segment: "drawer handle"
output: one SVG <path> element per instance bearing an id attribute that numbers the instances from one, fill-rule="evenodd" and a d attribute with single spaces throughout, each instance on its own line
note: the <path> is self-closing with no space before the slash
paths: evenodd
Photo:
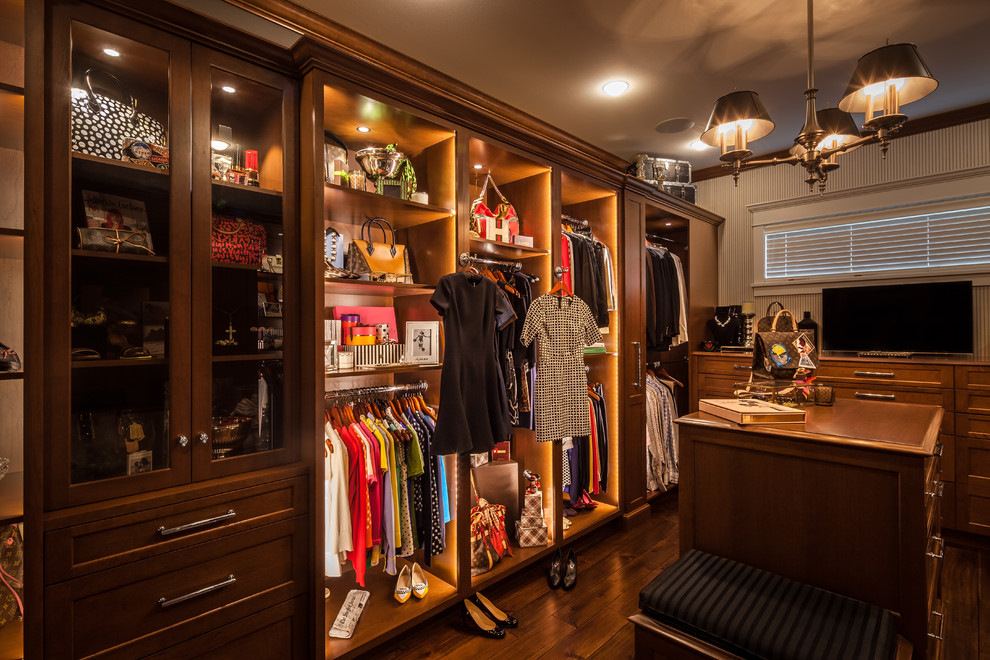
<path id="1" fill-rule="evenodd" d="M 896 395 L 892 394 L 883 394 L 871 393 L 855 392 L 853 397 L 860 399 L 864 399 L 881 400 L 892 401 L 896 400 Z"/>
<path id="2" fill-rule="evenodd" d="M 736 370 L 750 370 L 752 369 L 752 365 L 743 365 L 733 364 L 733 369 Z"/>
<path id="3" fill-rule="evenodd" d="M 865 377 L 892 378 L 896 377 L 894 372 L 883 372 L 861 371 L 854 371 L 854 376 Z"/>
<path id="4" fill-rule="evenodd" d="M 935 536 L 931 539 L 937 542 L 938 549 L 937 553 L 935 552 L 926 552 L 926 556 L 938 559 L 943 559 L 945 543 L 943 538 L 939 536 Z"/>
<path id="5" fill-rule="evenodd" d="M 929 632 L 928 636 L 942 642 L 943 629 L 944 625 L 944 618 L 942 613 L 934 610 L 930 613 L 939 618 L 939 626 L 937 634 Z"/>
<path id="6" fill-rule="evenodd" d="M 637 389 L 641 388 L 642 384 L 642 346 L 640 342 L 636 341 L 631 343 L 634 344 L 636 349 L 636 380 L 632 387 Z"/>
<path id="7" fill-rule="evenodd" d="M 224 588 L 236 582 L 235 578 L 231 573 L 228 578 L 218 583 L 172 599 L 160 598 L 158 602 L 159 606 L 164 609 L 213 592 Z"/>
<path id="8" fill-rule="evenodd" d="M 932 492 L 925 493 L 929 496 L 935 498 L 942 498 L 944 491 L 944 482 L 939 480 L 933 482 L 934 488 Z"/>
<path id="9" fill-rule="evenodd" d="M 162 526 L 157 529 L 160 536 L 165 537 L 184 532 L 201 527 L 210 525 L 230 519 L 235 518 L 236 514 L 234 510 L 230 509 L 225 513 L 214 517 L 169 528 Z"/>
<path id="10" fill-rule="evenodd" d="M 934 456 L 941 457 L 943 454 L 943 444 L 941 443 L 936 443 L 935 447 L 934 452 L 933 451 Z"/>

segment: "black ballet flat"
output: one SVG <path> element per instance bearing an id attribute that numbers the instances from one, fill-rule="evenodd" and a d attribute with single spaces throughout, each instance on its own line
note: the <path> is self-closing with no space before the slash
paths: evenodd
<path id="1" fill-rule="evenodd" d="M 465 627 L 482 636 L 494 639 L 503 639 L 506 635 L 505 631 L 488 618 L 471 600 L 464 600 L 462 606 L 462 620 Z"/>
<path id="2" fill-rule="evenodd" d="M 563 561 L 560 550 L 558 547 L 555 551 L 548 569 L 548 578 L 549 586 L 553 589 L 557 589 L 561 586 L 563 578 Z"/>
<path id="3" fill-rule="evenodd" d="M 501 610 L 482 594 L 479 592 L 470 598 L 482 611 L 489 618 L 499 626 L 503 628 L 514 628 L 518 626 L 518 620 Z"/>
<path id="4" fill-rule="evenodd" d="M 577 579 L 577 565 L 575 552 L 572 548 L 568 553 L 565 565 L 563 569 L 562 584 L 562 588 L 565 590 L 570 590 L 575 587 Z"/>

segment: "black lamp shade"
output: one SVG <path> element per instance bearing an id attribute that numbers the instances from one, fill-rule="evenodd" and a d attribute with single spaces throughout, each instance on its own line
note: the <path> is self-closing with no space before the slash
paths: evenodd
<path id="1" fill-rule="evenodd" d="M 904 83 L 898 92 L 898 100 L 901 105 L 921 99 L 936 89 L 938 84 L 921 58 L 915 45 L 908 43 L 888 45 L 874 50 L 861 57 L 839 104 L 839 108 L 848 112 L 867 112 L 867 97 L 861 91 L 871 85 L 894 79 L 904 79 Z"/>
<path id="2" fill-rule="evenodd" d="M 720 142 L 719 131 L 719 126 L 741 120 L 753 120 L 752 126 L 747 132 L 747 139 L 751 141 L 765 136 L 773 130 L 774 125 L 757 93 L 750 91 L 736 91 L 720 97 L 716 102 L 705 129 L 700 138 L 702 142 L 710 146 L 719 146 Z"/>
<path id="3" fill-rule="evenodd" d="M 839 108 L 825 108 L 816 112 L 818 122 L 827 137 L 832 135 L 847 136 L 852 139 L 859 139 L 861 134 L 852 116 L 847 112 Z M 796 143 L 790 150 L 791 154 L 798 155 L 804 154 L 805 148 Z M 848 151 L 853 151 L 859 147 L 857 146 Z"/>

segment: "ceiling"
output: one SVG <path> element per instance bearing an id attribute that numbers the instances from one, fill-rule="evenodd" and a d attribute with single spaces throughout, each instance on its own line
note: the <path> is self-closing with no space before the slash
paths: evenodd
<path id="1" fill-rule="evenodd" d="M 754 89 L 760 95 L 777 129 L 751 146 L 758 154 L 788 148 L 803 123 L 807 65 L 807 5 L 799 0 L 509 0 L 410 0 L 387 2 L 344 2 L 340 0 L 296 0 L 297 4 L 367 36 L 627 160 L 642 152 L 691 161 L 695 169 L 718 163 L 717 150 L 693 151 L 688 145 L 700 135 L 716 98 L 735 89 Z M 986 0 L 818 0 L 815 7 L 815 63 L 819 108 L 837 104 L 859 56 L 889 42 L 914 42 L 940 85 L 932 95 L 905 107 L 905 113 L 914 118 L 990 100 L 990 3 Z M 179 0 L 182 4 L 236 24 L 225 12 L 232 9 L 218 0 Z M 632 83 L 628 93 L 614 98 L 601 94 L 601 84 L 617 77 Z M 655 129 L 661 121 L 685 117 L 695 125 L 682 132 L 662 134 Z M 291 43 L 295 35 L 273 33 L 267 38 Z"/>

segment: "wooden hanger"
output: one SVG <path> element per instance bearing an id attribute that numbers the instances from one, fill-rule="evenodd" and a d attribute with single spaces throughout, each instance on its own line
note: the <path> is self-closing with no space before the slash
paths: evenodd
<path id="1" fill-rule="evenodd" d="M 670 375 L 665 369 L 661 362 L 659 365 L 659 371 L 655 371 L 654 374 L 657 378 L 663 378 L 672 382 L 679 387 L 684 388 L 685 386 L 679 381 Z"/>
<path id="2" fill-rule="evenodd" d="M 562 277 L 555 283 L 548 295 L 553 295 L 557 294 L 561 295 L 561 297 L 565 296 L 572 297 L 573 294 L 569 287 L 565 284 Z"/>

